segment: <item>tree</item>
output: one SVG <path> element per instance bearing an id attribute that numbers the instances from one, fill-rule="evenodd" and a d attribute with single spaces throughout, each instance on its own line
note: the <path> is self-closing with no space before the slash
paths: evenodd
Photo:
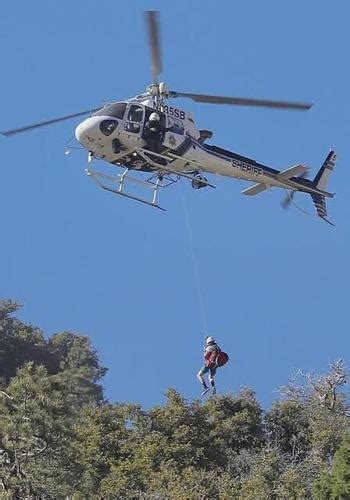
<path id="1" fill-rule="evenodd" d="M 342 389 L 347 382 L 347 373 L 343 363 L 339 360 L 331 364 L 329 372 L 322 375 L 315 375 L 298 371 L 296 375 L 287 386 L 280 388 L 281 393 L 289 404 L 294 404 L 302 410 L 304 423 L 303 440 L 305 446 L 308 440 L 310 444 L 309 455 L 313 454 L 315 458 L 327 463 L 339 446 L 343 435 L 348 426 L 346 394 Z"/>
<path id="2" fill-rule="evenodd" d="M 80 407 L 83 403 L 96 402 L 101 402 L 103 398 L 103 391 L 100 382 L 108 369 L 100 365 L 99 358 L 88 337 L 75 334 L 71 332 L 66 332 L 55 334 L 47 342 L 41 330 L 35 327 L 25 324 L 10 315 L 19 309 L 19 305 L 11 301 L 0 301 L 0 386 L 4 387 L 16 373 L 17 369 L 27 362 L 45 366 L 49 374 L 60 374 L 62 382 L 72 405 Z"/>
<path id="3" fill-rule="evenodd" d="M 159 478 L 158 471 L 166 469 L 170 463 L 175 475 L 185 468 L 194 464 L 199 468 L 204 467 L 205 459 L 204 445 L 203 441 L 207 441 L 207 433 L 203 432 L 200 426 L 202 410 L 201 412 L 198 404 L 189 404 L 175 390 L 171 389 L 166 393 L 167 399 L 166 404 L 162 407 L 156 407 L 148 412 L 143 411 L 136 407 L 129 407 L 129 413 L 125 422 L 129 431 L 127 440 L 122 444 L 123 455 L 112 462 L 110 474 L 101 481 L 101 495 L 131 498 L 140 494 L 149 494 L 153 477 Z"/>
<path id="4" fill-rule="evenodd" d="M 43 334 L 40 329 L 25 324 L 10 315 L 22 307 L 18 304 L 9 300 L 0 300 L 0 386 L 6 386 L 11 377 L 15 376 L 17 368 L 23 365 L 25 362 L 32 361 L 38 364 L 50 365 L 52 362 L 51 354 L 47 349 Z"/>
<path id="5" fill-rule="evenodd" d="M 166 464 L 156 473 L 151 476 L 147 493 L 150 497 L 167 498 L 191 499 L 195 500 L 200 499 L 214 499 L 218 500 L 225 499 L 236 499 L 241 498 L 239 495 L 239 483 L 232 478 L 229 474 L 225 473 L 218 474 L 217 471 L 207 471 L 193 467 L 186 467 L 180 473 L 176 468 L 172 467 L 172 462 Z"/>
<path id="6" fill-rule="evenodd" d="M 240 494 L 241 494 L 241 498 L 254 500 L 273 499 L 275 498 L 274 491 L 277 480 L 281 473 L 282 466 L 278 450 L 271 448 L 266 448 L 256 454 L 256 459 L 246 478 L 242 478 Z"/>
<path id="7" fill-rule="evenodd" d="M 315 497 L 321 499 L 334 499 L 345 500 L 350 498 L 350 434 L 346 432 L 341 445 L 335 454 L 331 472 L 324 471 L 319 480 L 315 483 L 314 490 Z"/>
<path id="8" fill-rule="evenodd" d="M 82 474 L 76 490 L 80 492 L 84 498 L 99 494 L 100 488 L 100 484 L 110 475 L 112 466 L 127 459 L 131 455 L 130 436 L 132 432 L 128 427 L 128 424 L 133 415 L 138 411 L 138 407 L 131 405 L 114 405 L 108 404 L 98 405 L 94 403 L 84 406 L 74 424 L 75 444 L 79 462 L 82 469 Z"/>
<path id="9" fill-rule="evenodd" d="M 233 459 L 247 450 L 253 451 L 261 447 L 264 442 L 264 436 L 262 420 L 262 410 L 256 399 L 253 391 L 249 389 L 243 389 L 236 395 L 227 395 L 217 398 L 209 398 L 203 407 L 206 414 L 206 418 L 209 424 L 208 447 L 208 455 L 209 463 L 215 463 L 220 467 L 226 468 L 228 463 L 233 468 Z M 232 469 L 232 474 L 237 472 Z"/>
<path id="10" fill-rule="evenodd" d="M 6 390 L 0 392 L 1 438 L 1 452 L 2 474 L 1 479 L 3 490 L 23 498 L 30 495 L 43 496 L 50 498 L 68 494 L 75 481 L 78 468 L 71 445 L 73 436 L 70 425 L 70 409 L 62 395 L 63 391 L 56 377 L 48 375 L 46 368 L 42 366 L 36 366 L 31 362 L 23 366 L 12 379 Z"/>
<path id="11" fill-rule="evenodd" d="M 281 451 L 290 455 L 291 461 L 296 463 L 304 459 L 309 451 L 311 446 L 310 440 L 311 438 L 309 417 L 305 407 L 301 402 L 288 400 L 274 402 L 271 409 L 267 411 L 265 418 L 266 432 L 269 443 L 275 447 L 278 447 Z"/>
<path id="12" fill-rule="evenodd" d="M 39 329 L 23 323 L 13 316 L 19 306 L 12 301 L 1 301 L 0 309 L 0 485 L 2 498 L 71 498 L 77 500 L 88 498 L 146 498 L 151 496 L 168 498 L 259 499 L 350 499 L 350 446 L 349 427 L 349 411 L 347 393 L 343 390 L 348 377 L 342 361 L 333 362 L 327 374 L 317 375 L 300 372 L 281 392 L 283 397 L 274 402 L 267 411 L 263 411 L 252 390 L 245 389 L 236 394 L 217 395 L 202 401 L 188 401 L 174 389 L 167 390 L 165 403 L 147 410 L 136 404 L 111 404 L 103 399 L 102 378 L 106 372 L 89 338 L 68 331 L 55 334 L 47 340 Z"/>
<path id="13" fill-rule="evenodd" d="M 90 339 L 86 336 L 77 335 L 71 332 L 63 332 L 52 336 L 48 342 L 48 351 L 54 356 L 56 364 L 55 373 L 60 374 L 60 379 L 66 391 L 66 396 L 72 406 L 79 407 L 83 404 L 94 402 L 101 402 L 103 398 L 103 390 L 99 382 L 107 372 L 106 368 L 100 365 L 97 352 L 93 347 Z"/>
<path id="14" fill-rule="evenodd" d="M 343 440 L 342 444 L 339 449 L 335 454 L 334 461 L 332 469 L 332 494 L 334 498 L 339 498 L 341 499 L 350 498 L 350 435 L 348 434 Z"/>

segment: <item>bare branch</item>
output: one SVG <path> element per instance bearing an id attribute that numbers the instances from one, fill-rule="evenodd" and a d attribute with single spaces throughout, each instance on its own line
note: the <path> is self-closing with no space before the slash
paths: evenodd
<path id="1" fill-rule="evenodd" d="M 8 399 L 13 400 L 13 398 L 8 394 L 4 391 L 2 390 L 0 390 L 0 394 L 1 394 L 7 397 Z"/>

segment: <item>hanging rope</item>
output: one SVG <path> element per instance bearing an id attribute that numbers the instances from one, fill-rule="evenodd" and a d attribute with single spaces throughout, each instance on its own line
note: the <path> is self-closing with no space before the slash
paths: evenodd
<path id="1" fill-rule="evenodd" d="M 183 204 L 185 215 L 188 236 L 189 240 L 189 244 L 191 253 L 194 272 L 199 305 L 200 306 L 201 318 L 204 332 L 206 337 L 208 333 L 207 329 L 203 298 L 201 291 L 201 287 L 200 280 L 199 271 L 193 245 L 193 240 L 187 203 L 185 198 L 185 194 L 183 194 Z"/>

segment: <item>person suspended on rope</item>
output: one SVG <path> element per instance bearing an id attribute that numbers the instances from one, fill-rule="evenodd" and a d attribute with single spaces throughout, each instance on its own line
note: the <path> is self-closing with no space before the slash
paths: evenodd
<path id="1" fill-rule="evenodd" d="M 227 354 L 223 351 L 221 349 L 212 336 L 208 336 L 206 339 L 206 344 L 204 350 L 204 366 L 200 370 L 197 375 L 198 380 L 199 380 L 203 387 L 201 395 L 205 395 L 210 389 L 207 385 L 204 376 L 207 373 L 209 373 L 208 378 L 213 394 L 216 394 L 216 389 L 215 382 L 214 378 L 218 367 L 222 366 L 227 362 L 229 358 Z"/>

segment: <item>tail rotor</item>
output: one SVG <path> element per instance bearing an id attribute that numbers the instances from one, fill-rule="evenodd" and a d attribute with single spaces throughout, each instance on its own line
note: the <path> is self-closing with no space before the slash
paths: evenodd
<path id="1" fill-rule="evenodd" d="M 290 191 L 281 201 L 281 205 L 285 210 L 288 209 L 293 202 L 295 193 L 297 191 Z M 307 178 L 308 176 L 308 171 L 304 171 L 300 176 L 299 174 L 298 179 Z"/>

